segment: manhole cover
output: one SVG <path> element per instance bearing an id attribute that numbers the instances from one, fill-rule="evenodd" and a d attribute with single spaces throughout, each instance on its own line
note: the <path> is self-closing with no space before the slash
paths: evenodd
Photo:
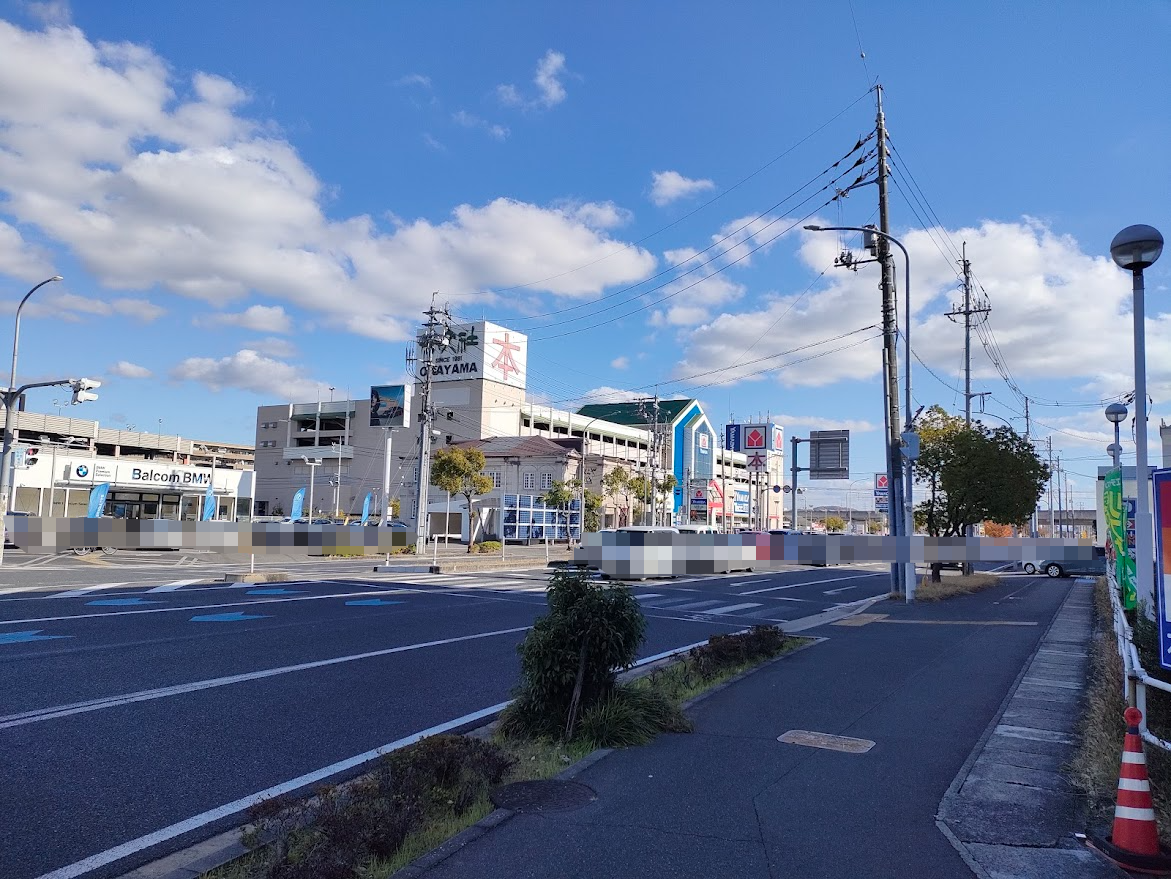
<path id="1" fill-rule="evenodd" d="M 493 792 L 490 798 L 495 806 L 523 813 L 536 813 L 558 811 L 568 811 L 581 808 L 596 799 L 596 794 L 592 789 L 580 783 L 569 781 L 543 780 L 518 782 L 507 785 Z"/>

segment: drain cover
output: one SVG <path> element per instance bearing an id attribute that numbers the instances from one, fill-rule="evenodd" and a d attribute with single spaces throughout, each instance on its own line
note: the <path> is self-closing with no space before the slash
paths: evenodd
<path id="1" fill-rule="evenodd" d="M 874 741 L 803 730 L 791 730 L 778 737 L 778 741 L 785 743 L 849 753 L 860 754 L 866 753 L 876 745 Z"/>
<path id="2" fill-rule="evenodd" d="M 491 801 L 498 807 L 522 813 L 536 813 L 573 810 L 581 808 L 596 799 L 596 794 L 592 789 L 580 783 L 568 781 L 544 780 L 518 782 L 507 785 L 493 792 L 490 796 Z"/>

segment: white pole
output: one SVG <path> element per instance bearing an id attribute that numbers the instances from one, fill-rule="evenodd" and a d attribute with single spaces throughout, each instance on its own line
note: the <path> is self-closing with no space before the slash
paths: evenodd
<path id="1" fill-rule="evenodd" d="M 383 500 L 382 523 L 383 527 L 389 526 L 391 516 L 390 493 L 392 451 L 392 430 L 386 427 L 384 468 L 383 475 Z"/>
<path id="2" fill-rule="evenodd" d="M 435 535 L 433 539 L 433 564 L 437 566 L 437 555 L 438 539 L 439 541 L 438 535 Z"/>
<path id="3" fill-rule="evenodd" d="M 450 518 L 451 493 L 449 490 L 447 493 L 447 504 L 445 516 L 445 524 L 444 535 L 445 551 L 449 546 Z M 470 531 L 471 515 L 470 505 L 468 512 L 469 518 L 469 544 L 473 536 Z"/>
<path id="4" fill-rule="evenodd" d="M 48 517 L 53 517 L 53 510 L 54 492 L 57 468 L 57 456 L 56 458 L 57 448 L 55 444 L 51 448 L 51 468 L 49 494 Z"/>
<path id="5" fill-rule="evenodd" d="M 1133 317 L 1136 420 L 1136 531 L 1135 547 L 1137 600 L 1146 603 L 1146 613 L 1153 619 L 1157 608 L 1154 587 L 1153 519 L 1150 504 L 1150 479 L 1148 463 L 1147 432 L 1147 387 L 1145 363 L 1145 289 L 1142 269 L 1133 271 Z"/>

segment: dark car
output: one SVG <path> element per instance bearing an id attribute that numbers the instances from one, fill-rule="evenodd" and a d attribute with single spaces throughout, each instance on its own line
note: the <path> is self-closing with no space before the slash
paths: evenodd
<path id="1" fill-rule="evenodd" d="M 1074 575 L 1097 576 L 1104 576 L 1106 572 L 1106 555 L 1104 547 L 1093 547 L 1093 555 L 1091 559 L 1074 561 L 1064 561 L 1046 560 L 1036 563 L 1036 570 L 1054 578 Z"/>

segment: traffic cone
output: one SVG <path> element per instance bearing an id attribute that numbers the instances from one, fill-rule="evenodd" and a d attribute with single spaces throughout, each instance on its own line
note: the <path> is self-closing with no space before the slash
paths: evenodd
<path id="1" fill-rule="evenodd" d="M 1107 837 L 1094 836 L 1091 843 L 1109 858 L 1128 870 L 1155 875 L 1171 875 L 1171 856 L 1160 846 L 1139 726 L 1143 714 L 1136 708 L 1130 707 L 1123 713 L 1127 728 L 1124 742 L 1114 821 L 1111 835 Z"/>

